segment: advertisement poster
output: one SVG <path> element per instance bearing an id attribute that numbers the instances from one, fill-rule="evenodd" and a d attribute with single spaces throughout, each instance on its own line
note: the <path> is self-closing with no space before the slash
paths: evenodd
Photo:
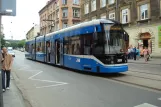
<path id="1" fill-rule="evenodd" d="M 161 48 L 161 26 L 159 26 L 158 29 L 158 47 Z"/>

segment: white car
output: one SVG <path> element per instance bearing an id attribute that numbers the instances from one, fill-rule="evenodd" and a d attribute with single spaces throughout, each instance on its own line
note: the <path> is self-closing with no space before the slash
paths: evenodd
<path id="1" fill-rule="evenodd" d="M 14 57 L 15 57 L 15 53 L 12 49 L 8 49 L 8 53 L 12 55 Z"/>

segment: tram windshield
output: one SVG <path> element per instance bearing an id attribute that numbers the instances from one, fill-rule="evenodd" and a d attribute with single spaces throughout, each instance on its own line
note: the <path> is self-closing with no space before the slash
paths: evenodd
<path id="1" fill-rule="evenodd" d="M 104 24 L 105 34 L 106 39 L 107 41 L 105 45 L 105 54 L 114 54 L 121 53 L 122 48 L 123 50 L 124 44 L 123 34 L 123 30 L 121 26 L 122 25 L 110 24 Z"/>

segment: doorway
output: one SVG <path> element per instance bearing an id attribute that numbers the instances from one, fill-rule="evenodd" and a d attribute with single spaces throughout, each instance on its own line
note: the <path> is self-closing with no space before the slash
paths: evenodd
<path id="1" fill-rule="evenodd" d="M 138 46 L 140 50 L 142 56 L 143 54 L 143 50 L 146 46 L 151 54 L 152 52 L 152 44 L 151 37 L 150 33 L 146 32 L 147 33 L 142 33 L 140 36 L 140 40 L 138 41 L 138 45 L 140 46 Z"/>
<path id="2" fill-rule="evenodd" d="M 148 45 L 148 39 L 144 39 L 146 40 L 143 40 L 143 47 L 148 47 L 149 43 Z"/>
<path id="3" fill-rule="evenodd" d="M 46 41 L 46 62 L 50 63 L 51 55 L 51 45 L 50 41 Z"/>
<path id="4" fill-rule="evenodd" d="M 55 47 L 56 57 L 55 60 L 56 58 L 56 64 L 59 65 L 60 65 L 60 40 L 56 40 L 55 43 L 56 49 Z"/>

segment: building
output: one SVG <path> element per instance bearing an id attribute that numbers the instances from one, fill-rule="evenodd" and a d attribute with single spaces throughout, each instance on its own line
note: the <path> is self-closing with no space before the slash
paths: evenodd
<path id="1" fill-rule="evenodd" d="M 26 35 L 26 39 L 29 40 L 33 39 L 35 37 L 40 35 L 40 26 L 38 25 L 33 26 L 29 31 L 28 31 Z"/>
<path id="2" fill-rule="evenodd" d="M 80 18 L 80 0 L 52 0 L 48 1 L 46 5 L 39 11 L 40 21 L 40 34 L 43 35 L 47 34 L 48 33 L 56 31 L 60 29 L 65 28 L 69 26 L 73 26 L 71 25 L 76 24 L 80 22 L 81 21 Z"/>
<path id="3" fill-rule="evenodd" d="M 113 19 L 121 22 L 126 30 L 130 37 L 129 44 L 129 46 L 137 46 L 142 51 L 143 48 L 147 46 L 150 51 L 152 56 L 157 56 L 161 57 L 161 0 L 82 0 L 81 3 L 81 21 L 86 21 L 101 18 Z"/>

